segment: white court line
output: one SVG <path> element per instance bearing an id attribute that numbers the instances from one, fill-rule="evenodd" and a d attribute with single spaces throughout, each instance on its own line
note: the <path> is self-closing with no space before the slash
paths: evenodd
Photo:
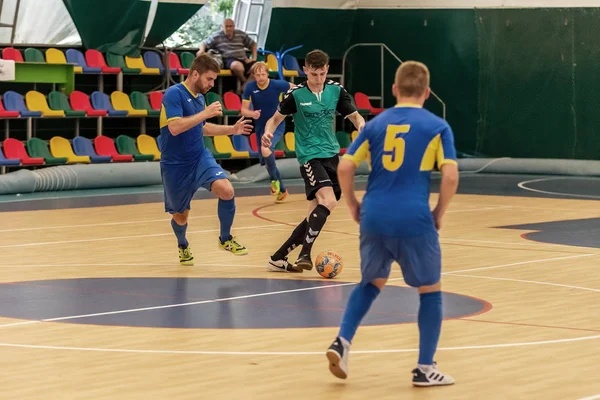
<path id="1" fill-rule="evenodd" d="M 257 293 L 248 295 L 244 295 L 225 298 L 219 298 L 193 302 L 172 304 L 165 305 L 113 311 L 89 314 L 61 317 L 39 320 L 21 321 L 21 322 L 5 324 L 0 325 L 0 328 L 35 324 L 43 322 L 50 322 L 68 320 L 87 318 L 97 316 L 111 315 L 170 308 L 182 307 L 187 306 L 222 302 L 243 299 L 290 293 L 324 289 L 328 288 L 355 285 L 359 282 L 349 282 L 345 283 L 310 287 L 270 292 Z M 404 278 L 392 278 L 389 281 L 399 280 Z"/>
<path id="2" fill-rule="evenodd" d="M 600 394 L 596 395 L 588 397 L 577 399 L 580 400 L 593 400 L 600 399 Z"/>
<path id="3" fill-rule="evenodd" d="M 133 353 L 162 354 L 212 355 L 255 356 L 259 355 L 272 356 L 298 356 L 317 355 L 322 356 L 325 351 L 288 351 L 284 352 L 236 351 L 224 351 L 172 350 L 132 349 L 104 348 L 73 347 L 36 345 L 5 343 L 0 343 L 0 347 L 9 347 L 39 349 L 83 351 Z M 436 351 L 457 351 L 487 349 L 518 347 L 574 342 L 599 339 L 600 335 L 582 337 L 531 342 L 504 343 L 498 344 L 469 346 L 449 347 L 440 347 Z M 370 350 L 356 350 L 352 349 L 352 354 L 373 354 L 408 353 L 418 352 L 420 349 L 392 349 Z"/>
<path id="4" fill-rule="evenodd" d="M 570 285 L 560 284 L 548 282 L 539 281 L 535 281 L 516 279 L 508 278 L 492 277 L 484 276 L 468 275 L 452 273 L 445 273 L 448 275 L 462 277 L 487 279 L 491 280 L 508 281 L 524 283 L 528 283 L 542 285 L 554 286 L 587 291 L 598 292 L 600 293 L 600 289 L 589 288 L 585 287 Z"/>
<path id="5" fill-rule="evenodd" d="M 520 188 L 528 191 L 546 194 L 566 196 L 593 199 L 600 199 L 600 196 L 588 195 L 570 193 L 560 192 L 547 191 L 543 190 L 530 188 L 524 185 L 532 183 L 541 182 L 564 179 L 570 179 L 574 177 L 562 177 L 558 178 L 546 178 L 524 181 L 520 182 L 516 185 Z"/>
<path id="6" fill-rule="evenodd" d="M 467 269 L 462 270 L 445 272 L 444 274 L 454 274 L 458 273 L 485 270 L 494 269 L 513 266 L 520 265 L 536 263 L 552 261 L 570 259 L 586 257 L 594 256 L 598 256 L 600 254 L 593 254 L 587 253 L 585 254 L 581 254 L 570 256 L 541 259 L 532 260 L 520 262 L 505 264 Z"/>

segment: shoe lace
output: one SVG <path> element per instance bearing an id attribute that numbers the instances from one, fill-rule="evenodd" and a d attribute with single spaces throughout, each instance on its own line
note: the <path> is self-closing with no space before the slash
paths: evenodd
<path id="1" fill-rule="evenodd" d="M 232 247 L 238 249 L 242 249 L 245 247 L 238 242 L 237 241 L 235 237 L 231 237 L 233 238 L 230 241 L 231 248 Z"/>

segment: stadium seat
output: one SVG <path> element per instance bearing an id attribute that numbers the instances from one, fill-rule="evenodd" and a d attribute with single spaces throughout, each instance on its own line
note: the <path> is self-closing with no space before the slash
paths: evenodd
<path id="1" fill-rule="evenodd" d="M 48 104 L 52 110 L 62 110 L 66 116 L 71 117 L 85 117 L 87 112 L 83 111 L 76 111 L 71 108 L 68 98 L 62 93 L 57 91 L 52 91 L 48 96 Z"/>
<path id="2" fill-rule="evenodd" d="M 231 158 L 231 153 L 221 153 L 216 150 L 212 137 L 204 136 L 203 135 L 203 139 L 204 145 L 213 155 L 216 159 L 227 159 Z"/>
<path id="3" fill-rule="evenodd" d="M 100 68 L 103 74 L 118 74 L 121 72 L 121 68 L 117 67 L 110 67 L 107 65 L 103 55 L 99 51 L 92 49 L 86 51 L 85 56 L 86 61 L 88 66 L 92 68 Z"/>
<path id="4" fill-rule="evenodd" d="M 126 64 L 123 56 L 111 53 L 106 53 L 106 63 L 111 67 L 119 68 L 123 74 L 132 75 L 136 75 L 141 73 L 141 69 L 137 68 L 129 68 Z"/>
<path id="5" fill-rule="evenodd" d="M 279 67 L 277 59 L 274 54 L 268 54 L 265 61 L 269 69 L 269 76 L 272 77 L 279 77 Z"/>
<path id="6" fill-rule="evenodd" d="M 106 110 L 109 116 L 127 116 L 128 112 L 124 110 L 115 110 L 107 94 L 98 91 L 94 91 L 91 96 L 91 102 L 94 109 L 101 110 Z"/>
<path id="7" fill-rule="evenodd" d="M 73 147 L 74 153 L 79 156 L 88 156 L 92 163 L 102 163 L 111 162 L 112 157 L 108 156 L 99 156 L 94 149 L 92 142 L 88 139 L 80 136 L 74 138 L 72 143 Z"/>
<path id="8" fill-rule="evenodd" d="M 21 165 L 43 165 L 45 160 L 41 157 L 30 157 L 25 148 L 23 143 L 13 138 L 8 138 L 3 142 L 4 153 L 8 160 L 15 159 L 20 160 Z"/>
<path id="9" fill-rule="evenodd" d="M 16 118 L 20 117 L 20 113 L 17 111 L 8 111 L 4 108 L 3 101 L 0 100 L 0 118 Z"/>
<path id="10" fill-rule="evenodd" d="M 129 96 L 122 92 L 118 91 L 114 91 L 111 95 L 110 99 L 114 109 L 118 111 L 126 111 L 129 117 L 144 117 L 148 115 L 147 110 L 141 109 L 134 109 L 131 103 Z"/>
<path id="11" fill-rule="evenodd" d="M 50 147 L 50 151 L 53 156 L 58 158 L 62 157 L 66 158 L 68 164 L 85 163 L 90 163 L 91 160 L 89 156 L 80 156 L 75 154 L 68 140 L 62 137 L 55 136 L 51 138 L 49 143 Z"/>
<path id="12" fill-rule="evenodd" d="M 39 158 L 43 158 L 46 164 L 66 164 L 68 161 L 66 157 L 54 157 L 51 153 L 46 142 L 38 138 L 32 138 L 27 141 L 27 149 L 29 154 L 33 157 Z"/>
<path id="13" fill-rule="evenodd" d="M 230 153 L 232 158 L 250 158 L 250 155 L 248 151 L 236 151 L 232 144 L 231 140 L 229 136 L 214 136 L 214 141 L 215 149 L 220 153 Z"/>
<path id="14" fill-rule="evenodd" d="M 135 110 L 145 110 L 149 116 L 157 116 L 160 114 L 160 110 L 154 110 L 151 106 L 147 96 L 143 93 L 138 91 L 133 91 L 130 95 L 131 104 Z M 113 102 L 114 104 L 114 99 Z"/>
<path id="15" fill-rule="evenodd" d="M 174 52 L 171 52 L 169 56 L 169 62 L 171 70 L 176 69 L 178 74 L 185 75 L 189 74 L 189 68 L 183 68 L 178 55 Z"/>
<path id="16" fill-rule="evenodd" d="M 290 151 L 294 153 L 294 157 L 296 155 L 295 148 L 295 137 L 293 132 L 287 132 L 286 134 L 285 132 L 284 138 L 283 138 L 286 144 L 286 146 Z"/>
<path id="17" fill-rule="evenodd" d="M 46 62 L 50 64 L 67 64 L 67 61 L 63 52 L 55 48 L 50 48 L 46 50 Z M 74 73 L 83 73 L 83 70 L 81 66 L 74 66 Z"/>
<path id="18" fill-rule="evenodd" d="M 26 48 L 24 52 L 26 62 L 30 62 L 45 63 L 46 61 L 43 54 L 40 50 L 33 48 Z"/>
<path id="19" fill-rule="evenodd" d="M 16 62 L 24 62 L 23 56 L 22 55 L 20 51 L 11 47 L 7 47 L 2 50 L 2 59 L 8 60 L 12 60 Z"/>
<path id="20" fill-rule="evenodd" d="M 356 92 L 354 95 L 354 100 L 358 109 L 364 109 L 369 110 L 370 114 L 376 115 L 384 111 L 386 109 L 382 108 L 376 108 L 371 105 L 370 100 L 367 95 L 361 92 Z"/>
<path id="21" fill-rule="evenodd" d="M 15 166 L 20 165 L 20 160 L 15 158 L 11 159 L 7 159 L 5 156 L 3 151 L 1 147 L 0 150 L 0 166 Z"/>
<path id="22" fill-rule="evenodd" d="M 46 98 L 42 93 L 33 90 L 26 93 L 25 98 L 26 104 L 28 109 L 32 111 L 36 111 L 41 112 L 43 117 L 64 117 L 65 115 L 64 111 L 60 110 L 51 110 L 48 105 Z"/>
<path id="23" fill-rule="evenodd" d="M 155 161 L 159 161 L 161 157 L 161 154 L 156 141 L 153 137 L 146 134 L 140 134 L 137 138 L 137 146 L 141 154 L 148 155 L 153 155 Z"/>
<path id="24" fill-rule="evenodd" d="M 152 51 L 146 51 L 143 55 L 143 61 L 145 65 L 149 68 L 158 68 L 162 76 L 165 72 L 165 67 L 163 63 L 161 55 L 159 53 Z M 178 73 L 177 69 L 170 66 L 170 70 L 171 74 L 176 74 Z"/>
<path id="25" fill-rule="evenodd" d="M 87 63 L 83 54 L 79 50 L 73 49 L 68 49 L 66 52 L 66 59 L 68 63 L 74 64 L 82 68 L 83 73 L 94 74 L 98 74 L 102 73 L 102 68 L 98 67 L 89 67 Z"/>
<path id="26" fill-rule="evenodd" d="M 134 160 L 139 161 L 150 161 L 154 160 L 154 155 L 150 154 L 144 154 L 140 153 L 137 147 L 134 139 L 128 136 L 124 135 L 119 135 L 116 140 L 117 151 L 122 154 L 129 154 L 133 155 Z"/>
<path id="27" fill-rule="evenodd" d="M 206 97 L 206 101 L 207 105 L 209 105 L 217 101 L 221 103 L 223 114 L 223 116 L 235 116 L 239 115 L 239 111 L 234 110 L 230 110 L 228 109 L 224 106 L 222 97 L 217 93 L 215 92 L 208 92 L 205 97 Z"/>
<path id="28" fill-rule="evenodd" d="M 183 68 L 189 69 L 191 66 L 195 58 L 194 54 L 190 52 L 182 52 L 180 55 L 181 64 Z"/>
<path id="29" fill-rule="evenodd" d="M 22 95 L 18 93 L 11 91 L 6 91 L 3 96 L 3 100 L 6 110 L 11 111 L 16 111 L 20 113 L 21 117 L 41 117 L 42 113 L 38 111 L 32 111 L 28 109 L 25 105 L 24 99 Z"/>
<path id="30" fill-rule="evenodd" d="M 356 130 L 355 130 L 351 132 L 351 137 L 352 141 L 354 141 L 358 135 L 358 131 Z"/>
<path id="31" fill-rule="evenodd" d="M 286 57 L 288 58 L 288 62 L 287 63 L 289 66 L 290 62 L 293 66 L 293 62 L 290 61 L 289 57 L 294 57 L 290 55 L 286 55 L 282 60 L 283 74 L 284 77 L 298 77 L 299 75 L 299 71 L 293 68 L 290 68 L 286 67 Z"/>
<path id="32" fill-rule="evenodd" d="M 149 75 L 160 75 L 162 71 L 158 68 L 150 68 L 146 65 L 141 57 L 133 57 L 125 56 L 125 63 L 128 68 L 135 69 L 140 69 L 140 74 Z M 163 68 L 163 74 L 164 72 L 164 66 Z"/>
<path id="33" fill-rule="evenodd" d="M 79 91 L 73 91 L 70 95 L 69 99 L 72 109 L 76 111 L 84 111 L 88 117 L 102 117 L 107 115 L 107 110 L 97 110 L 93 108 L 90 102 L 88 95 Z"/>
<path id="34" fill-rule="evenodd" d="M 237 111 L 238 113 L 241 112 L 242 103 L 240 98 L 239 95 L 233 92 L 227 92 L 223 94 L 223 102 L 226 109 L 229 110 Z"/>
<path id="35" fill-rule="evenodd" d="M 290 54 L 286 54 L 283 58 L 284 75 L 285 77 L 285 72 L 286 70 L 290 72 L 295 71 L 297 72 L 297 75 L 293 75 L 296 76 L 305 77 L 306 75 L 300 66 L 296 58 Z"/>
<path id="36" fill-rule="evenodd" d="M 133 154 L 119 154 L 116 149 L 115 145 L 112 139 L 105 136 L 97 136 L 94 140 L 94 146 L 97 154 L 101 156 L 110 156 L 114 162 L 129 162 L 133 160 Z"/>
<path id="37" fill-rule="evenodd" d="M 245 135 L 233 135 L 231 138 L 233 147 L 236 151 L 241 152 L 248 152 L 251 158 L 259 158 L 259 153 L 252 150 L 250 146 L 248 137 Z"/>
<path id="38" fill-rule="evenodd" d="M 250 146 L 253 151 L 260 151 L 260 147 L 258 141 L 257 143 L 257 138 L 256 133 L 252 133 L 249 137 Z M 285 156 L 285 155 L 284 151 L 276 149 L 274 149 L 274 153 L 276 158 L 280 158 Z"/>
<path id="39" fill-rule="evenodd" d="M 163 92 L 151 92 L 148 96 L 151 108 L 154 110 L 160 111 L 162 106 L 162 100 L 164 95 Z"/>
<path id="40" fill-rule="evenodd" d="M 291 151 L 287 146 L 285 141 L 285 137 L 282 137 L 278 142 L 275 147 L 275 151 L 283 151 L 285 157 L 295 157 L 296 155 L 295 151 Z"/>
<path id="41" fill-rule="evenodd" d="M 338 131 L 337 133 L 336 131 L 336 136 L 337 140 L 340 145 L 340 154 L 345 154 L 347 150 L 348 147 L 350 146 L 351 142 L 350 138 L 347 133 L 342 131 Z"/>

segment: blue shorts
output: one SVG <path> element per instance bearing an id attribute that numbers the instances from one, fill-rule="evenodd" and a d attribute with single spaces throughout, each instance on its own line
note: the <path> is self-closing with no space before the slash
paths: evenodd
<path id="1" fill-rule="evenodd" d="M 203 187 L 210 192 L 212 182 L 221 179 L 227 179 L 226 173 L 216 161 L 208 149 L 205 149 L 204 154 L 194 163 L 190 165 L 163 165 L 161 162 L 161 172 L 164 189 L 164 195 L 165 211 L 171 214 L 178 213 L 182 213 L 186 210 L 190 209 L 190 204 L 193 197 L 197 190 L 201 187 Z"/>
<path id="2" fill-rule="evenodd" d="M 407 285 L 414 287 L 426 286 L 438 283 L 441 277 L 441 253 L 437 231 L 432 231 L 419 236 L 393 237 L 380 235 L 360 234 L 360 250 L 362 279 L 361 284 L 366 284 L 378 278 L 389 278 L 392 262 L 395 261 L 400 264 L 404 279 Z"/>
<path id="3" fill-rule="evenodd" d="M 275 147 L 282 138 L 284 134 L 285 128 L 285 124 L 283 121 L 277 128 L 271 141 L 271 145 L 270 150 L 273 151 Z M 265 165 L 264 159 L 260 150 L 260 145 L 264 131 L 265 126 L 257 124 L 255 126 L 255 130 L 257 137 L 257 141 L 259 148 L 259 160 L 261 165 Z"/>

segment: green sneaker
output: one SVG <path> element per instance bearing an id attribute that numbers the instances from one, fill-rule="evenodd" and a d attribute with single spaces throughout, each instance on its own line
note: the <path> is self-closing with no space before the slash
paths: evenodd
<path id="1" fill-rule="evenodd" d="M 188 244 L 188 247 L 184 248 L 179 248 L 179 254 L 180 264 L 186 266 L 193 266 L 194 264 L 194 258 L 190 248 Z"/>
<path id="2" fill-rule="evenodd" d="M 236 241 L 235 237 L 233 237 L 229 240 L 224 242 L 219 241 L 219 247 L 224 250 L 229 251 L 236 255 L 246 255 L 248 252 L 247 248 Z"/>
<path id="3" fill-rule="evenodd" d="M 280 187 L 280 182 L 275 180 L 273 181 L 271 181 L 271 195 L 277 195 L 281 192 Z"/>

